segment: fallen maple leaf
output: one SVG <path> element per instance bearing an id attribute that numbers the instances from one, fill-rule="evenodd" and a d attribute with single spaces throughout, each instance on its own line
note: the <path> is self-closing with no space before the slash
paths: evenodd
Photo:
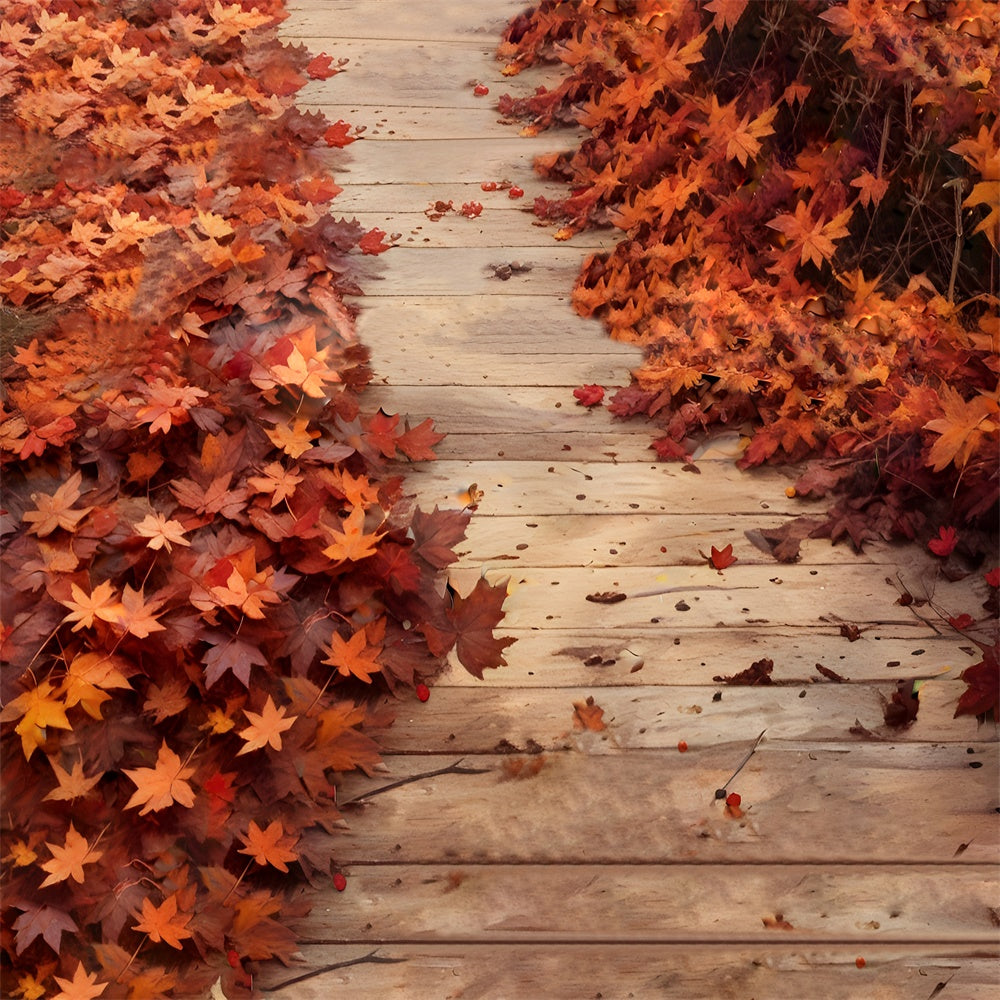
<path id="1" fill-rule="evenodd" d="M 63 622 L 75 622 L 72 631 L 77 631 L 82 628 L 93 628 L 95 618 L 109 622 L 117 621 L 119 615 L 123 610 L 121 602 L 116 598 L 111 581 L 104 580 L 89 595 L 75 583 L 71 583 L 71 598 L 60 599 L 60 603 L 69 608 L 70 612 L 64 617 Z"/>
<path id="2" fill-rule="evenodd" d="M 338 120 L 329 127 L 324 133 L 323 138 L 328 147 L 343 148 L 357 140 L 357 136 L 349 136 L 350 124 L 342 120 Z"/>
<path id="3" fill-rule="evenodd" d="M 590 407 L 600 404 L 604 399 L 605 391 L 601 386 L 594 384 L 584 385 L 573 390 L 573 395 L 577 400 L 579 405 Z"/>
<path id="4" fill-rule="evenodd" d="M 380 254 L 391 248 L 393 244 L 387 244 L 382 242 L 386 236 L 385 232 L 378 228 L 373 228 L 360 239 L 358 245 L 363 254 L 372 255 Z"/>
<path id="5" fill-rule="evenodd" d="M 706 558 L 702 552 L 703 557 L 707 559 L 716 570 L 721 571 L 727 568 L 738 560 L 738 557 L 733 554 L 733 545 L 730 543 L 722 549 L 718 549 L 714 546 L 711 547 L 710 555 Z"/>
<path id="6" fill-rule="evenodd" d="M 372 674 L 381 671 L 381 665 L 377 659 L 382 647 L 369 645 L 365 628 L 361 628 L 346 641 L 337 631 L 333 633 L 327 658 L 322 662 L 336 667 L 342 676 L 354 676 L 368 684 L 372 681 Z"/>
<path id="7" fill-rule="evenodd" d="M 996 716 L 1000 699 L 1000 645 L 995 644 L 991 647 L 981 647 L 983 655 L 979 662 L 965 669 L 960 676 L 968 686 L 959 699 L 954 717 L 965 714 L 974 715 L 984 715 L 991 712 Z"/>
<path id="8" fill-rule="evenodd" d="M 92 1000 L 102 995 L 109 984 L 97 981 L 97 973 L 87 973 L 82 962 L 78 962 L 77 968 L 72 980 L 54 976 L 55 980 L 62 990 L 53 996 L 53 1000 Z"/>
<path id="9" fill-rule="evenodd" d="M 0 711 L 0 722 L 20 719 L 14 731 L 21 737 L 22 747 L 26 760 L 30 760 L 34 750 L 42 745 L 47 737 L 47 727 L 69 730 L 73 728 L 65 715 L 65 705 L 53 695 L 54 687 L 50 681 L 42 681 L 39 685 L 14 699 Z"/>
<path id="10" fill-rule="evenodd" d="M 33 903 L 14 904 L 23 912 L 12 922 L 16 937 L 16 951 L 19 955 L 40 935 L 43 939 L 56 954 L 60 954 L 61 938 L 64 931 L 76 935 L 80 928 L 66 911 L 50 905 L 40 905 Z"/>
<path id="11" fill-rule="evenodd" d="M 499 638 L 494 635 L 494 629 L 503 617 L 502 605 L 506 597 L 506 582 L 492 586 L 482 576 L 471 591 L 464 599 L 449 584 L 448 589 L 453 605 L 445 611 L 444 620 L 423 624 L 422 630 L 427 638 L 429 647 L 434 655 L 443 655 L 454 646 L 459 661 L 474 676 L 482 680 L 484 670 L 507 664 L 502 652 L 515 640 L 509 637 Z"/>
<path id="12" fill-rule="evenodd" d="M 82 473 L 77 471 L 52 494 L 36 493 L 31 497 L 36 506 L 34 510 L 27 511 L 23 516 L 23 521 L 31 526 L 28 530 L 39 537 L 45 537 L 60 528 L 72 532 L 76 531 L 80 521 L 94 508 L 90 507 L 79 509 L 73 507 L 81 494 Z"/>
<path id="13" fill-rule="evenodd" d="M 279 820 L 272 821 L 266 829 L 262 831 L 255 821 L 251 820 L 246 834 L 238 834 L 245 846 L 239 849 L 239 853 L 248 855 L 260 865 L 269 865 L 283 872 L 289 871 L 286 862 L 299 860 L 297 852 L 292 849 L 299 838 L 289 835 L 284 835 L 283 825 Z"/>
<path id="14" fill-rule="evenodd" d="M 942 526 L 939 530 L 939 535 L 928 542 L 928 549 L 934 554 L 942 557 L 946 557 L 952 553 L 956 546 L 958 541 L 958 534 L 956 529 L 952 526 Z"/>
<path id="15" fill-rule="evenodd" d="M 286 717 L 286 708 L 276 706 L 270 694 L 260 714 L 244 709 L 244 714 L 252 724 L 237 734 L 247 743 L 238 753 L 238 756 L 269 745 L 279 752 L 282 748 L 281 733 L 291 728 L 298 716 Z"/>
<path id="16" fill-rule="evenodd" d="M 124 773 L 136 784 L 137 788 L 125 806 L 126 810 L 141 805 L 140 816 L 167 808 L 175 803 L 189 808 L 193 807 L 195 800 L 194 793 L 187 779 L 197 770 L 192 766 L 185 766 L 178 755 L 172 751 L 164 740 L 159 748 L 156 765 L 151 768 L 124 769 Z"/>
<path id="17" fill-rule="evenodd" d="M 46 841 L 46 846 L 53 855 L 52 859 L 41 864 L 41 869 L 49 873 L 41 884 L 42 888 L 59 883 L 71 877 L 78 883 L 82 883 L 85 877 L 83 866 L 87 864 L 94 864 L 102 857 L 104 852 L 96 850 L 75 828 L 71 820 L 63 846 Z"/>
<path id="18" fill-rule="evenodd" d="M 169 895 L 158 908 L 148 897 L 143 899 L 140 913 L 135 915 L 141 919 L 132 927 L 137 932 L 147 934 L 154 943 L 163 942 L 176 949 L 182 949 L 184 939 L 193 937 L 193 932 L 186 927 L 193 914 L 189 913 L 178 913 L 178 892 Z"/>
<path id="19" fill-rule="evenodd" d="M 574 702 L 573 725 L 574 729 L 598 732 L 607 728 L 603 718 L 604 710 L 597 704 L 592 696 L 588 696 L 585 701 Z"/>

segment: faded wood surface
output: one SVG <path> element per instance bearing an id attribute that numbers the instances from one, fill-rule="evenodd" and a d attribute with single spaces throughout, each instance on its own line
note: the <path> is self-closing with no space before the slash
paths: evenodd
<path id="1" fill-rule="evenodd" d="M 531 158 L 571 142 L 569 133 L 522 140 L 494 109 L 498 94 L 526 93 L 552 76 L 548 69 L 505 80 L 491 56 L 500 30 L 524 5 L 518 0 L 300 0 L 281 29 L 286 38 L 349 60 L 344 74 L 308 86 L 301 99 L 365 129 L 362 141 L 325 155 L 343 190 L 331 211 L 399 235 L 395 250 L 362 262 L 359 330 L 374 359 L 373 403 L 447 431 L 438 462 L 406 468 L 406 490 L 420 506 L 463 507 L 473 483 L 482 493 L 450 580 L 464 593 L 480 575 L 507 582 L 508 666 L 478 681 L 450 662 L 425 704 L 405 700 L 384 736 L 385 772 L 347 776 L 338 792 L 345 828 L 315 842 L 349 878 L 346 892 L 323 889 L 301 927 L 302 957 L 289 969 L 263 967 L 256 981 L 270 996 L 304 998 L 742 998 L 998 998 L 998 747 L 996 730 L 953 715 L 961 670 L 974 661 L 971 640 L 942 624 L 942 614 L 978 613 L 984 585 L 941 579 L 935 558 L 909 547 L 873 546 L 861 556 L 822 540 L 805 541 L 798 564 L 778 565 L 746 536 L 822 508 L 785 495 L 795 470 L 737 471 L 738 428 L 697 450 L 694 468 L 654 462 L 649 427 L 576 406 L 571 389 L 581 384 L 624 385 L 641 356 L 571 312 L 571 287 L 584 256 L 611 246 L 612 230 L 557 243 L 529 212 L 534 196 L 561 193 L 533 176 Z M 926 677 L 918 720 L 904 731 L 884 728 L 883 707 L 899 682 Z M 766 657 L 774 661 L 771 685 L 739 688 L 717 680 Z M 481 201 L 482 216 L 430 219 L 424 210 L 437 201 Z M 574 729 L 574 706 L 590 697 L 604 710 L 602 731 Z M 700 554 L 731 542 L 740 562 L 718 575 Z M 505 179 L 525 188 L 524 200 L 480 190 L 480 181 Z M 729 816 L 714 793 L 720 786 L 741 793 L 743 816 Z M 531 267 L 501 281 L 495 267 L 515 261 Z M 602 590 L 627 594 L 618 604 L 587 601 Z M 730 777 L 764 730 L 763 740 L 735 778 Z M 472 95 L 473 79 L 491 87 L 486 99 Z M 845 679 L 838 684 L 815 669 L 819 663 Z"/>

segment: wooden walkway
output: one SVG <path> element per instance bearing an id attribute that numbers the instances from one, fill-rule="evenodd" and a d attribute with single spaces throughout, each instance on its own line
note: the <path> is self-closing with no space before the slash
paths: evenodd
<path id="1" fill-rule="evenodd" d="M 416 468 L 409 480 L 421 505 L 462 506 L 472 483 L 484 493 L 453 581 L 464 592 L 480 574 L 510 580 L 505 633 L 516 636 L 507 667 L 478 682 L 459 669 L 448 670 L 426 704 L 405 702 L 385 740 L 388 775 L 345 780 L 341 802 L 394 780 L 461 763 L 478 774 L 449 773 L 403 785 L 346 812 L 351 828 L 329 842 L 349 888 L 321 896 L 303 927 L 302 965 L 264 969 L 258 983 L 278 998 L 724 998 L 888 998 L 970 1000 L 998 997 L 998 760 L 995 728 L 951 718 L 960 682 L 940 678 L 926 686 L 918 722 L 905 731 L 882 729 L 882 700 L 900 679 L 958 672 L 972 661 L 961 637 L 929 627 L 897 600 L 899 583 L 955 613 L 979 609 L 982 583 L 938 581 L 933 558 L 911 549 L 876 549 L 862 557 L 811 541 L 798 565 L 777 565 L 749 544 L 743 532 L 775 525 L 804 508 L 784 495 L 791 475 L 775 469 L 746 476 L 735 470 L 723 441 L 691 470 L 651 461 L 649 430 L 576 405 L 571 389 L 583 383 L 625 385 L 636 355 L 572 313 L 568 295 L 583 256 L 611 240 L 591 233 L 561 245 L 526 211 L 535 195 L 557 193 L 531 174 L 531 155 L 556 148 L 558 135 L 528 141 L 497 119 L 495 97 L 536 87 L 543 73 L 503 80 L 492 55 L 501 28 L 522 4 L 505 0 L 301 0 L 282 30 L 287 39 L 351 60 L 345 73 L 303 91 L 302 102 L 367 129 L 364 140 L 331 155 L 331 169 L 344 189 L 333 210 L 401 235 L 398 248 L 367 264 L 360 333 L 374 355 L 376 403 L 447 431 L 438 462 Z M 774 685 L 738 688 L 713 681 L 766 656 L 774 661 Z M 744 816 L 733 818 L 715 796 L 764 730 L 758 749 L 728 789 L 741 793 Z M 731 541 L 740 561 L 720 577 L 698 553 Z M 423 214 L 437 200 L 484 204 L 479 219 Z M 574 728 L 574 702 L 603 708 L 603 731 Z M 481 181 L 507 179 L 524 188 L 523 201 L 480 190 Z M 607 590 L 631 595 L 615 605 L 589 602 L 586 596 Z M 838 685 L 819 676 L 818 662 L 850 679 Z M 842 622 L 861 628 L 855 643 L 840 633 Z M 884 738 L 851 735 L 856 722 Z M 473 95 L 476 80 L 491 87 L 487 99 Z"/>

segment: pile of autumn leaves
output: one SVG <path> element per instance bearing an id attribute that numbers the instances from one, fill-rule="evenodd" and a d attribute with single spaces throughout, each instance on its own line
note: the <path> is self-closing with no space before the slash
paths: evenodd
<path id="1" fill-rule="evenodd" d="M 687 460 L 699 434 L 725 426 L 742 428 L 749 438 L 741 465 L 813 459 L 796 488 L 801 495 L 835 495 L 837 503 L 818 533 L 863 542 L 897 536 L 925 539 L 954 528 L 960 553 L 974 566 L 994 546 L 981 529 L 996 529 L 998 479 L 998 232 L 1000 192 L 1000 99 L 996 75 L 1000 18 L 996 5 L 977 0 L 885 5 L 878 0 L 710 0 L 664 4 L 658 0 L 585 0 L 571 4 L 546 1 L 511 23 L 499 53 L 510 75 L 538 61 L 562 63 L 560 84 L 522 99 L 500 98 L 501 112 L 524 120 L 531 136 L 555 123 L 583 126 L 589 133 L 576 149 L 535 160 L 542 174 L 568 182 L 567 198 L 535 201 L 534 213 L 561 226 L 560 240 L 587 226 L 613 225 L 623 233 L 615 250 L 589 259 L 574 292 L 579 313 L 600 315 L 614 337 L 646 346 L 646 363 L 608 405 L 615 416 L 647 415 L 662 428 L 653 448 L 664 459 Z"/>
<path id="2" fill-rule="evenodd" d="M 342 294 L 353 289 L 349 252 L 381 253 L 385 234 L 327 214 L 338 189 L 310 149 L 353 142 L 349 126 L 297 111 L 290 98 L 307 79 L 337 72 L 328 58 L 281 45 L 274 30 L 284 15 L 281 1 L 157 0 L 146 4 L 13 2 L 0 20 L 0 80 L 6 160 L 0 164 L 5 395 L 0 416 L 0 458 L 3 464 L 3 913 L 4 996 L 41 998 L 196 996 L 217 984 L 230 997 L 251 992 L 250 962 L 294 953 L 290 921 L 305 910 L 295 885 L 305 879 L 346 884 L 313 834 L 337 824 L 335 773 L 377 764 L 377 748 L 367 730 L 390 719 L 371 694 L 423 686 L 451 648 L 474 674 L 501 663 L 505 641 L 493 637 L 504 595 L 482 582 L 464 599 L 436 581 L 465 530 L 467 513 L 407 509 L 391 460 L 433 458 L 434 428 L 365 409 L 361 391 L 371 375 Z"/>

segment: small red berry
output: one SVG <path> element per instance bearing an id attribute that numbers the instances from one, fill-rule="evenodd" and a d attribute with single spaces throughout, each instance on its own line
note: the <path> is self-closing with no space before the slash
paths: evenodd
<path id="1" fill-rule="evenodd" d="M 347 882 L 346 877 L 340 872 L 338 872 L 333 875 L 333 882 L 334 888 L 339 892 L 346 890 Z"/>
<path id="2" fill-rule="evenodd" d="M 509 188 L 508 195 L 509 199 L 518 199 L 523 197 L 524 193 L 523 189 L 518 186 L 514 185 Z"/>
<path id="3" fill-rule="evenodd" d="M 866 961 L 864 957 L 858 956 L 855 961 L 857 968 L 861 969 L 866 966 Z"/>
<path id="4" fill-rule="evenodd" d="M 481 190 L 489 192 L 490 191 L 497 191 L 497 183 L 494 181 L 486 181 L 481 183 Z"/>
<path id="5" fill-rule="evenodd" d="M 228 962 L 232 968 L 236 968 L 240 967 L 241 962 L 239 954 L 236 950 L 230 949 L 227 953 L 227 958 Z"/>
<path id="6" fill-rule="evenodd" d="M 726 804 L 731 807 L 736 808 L 740 806 L 742 800 L 740 794 L 735 792 L 730 792 L 726 798 Z"/>
<path id="7" fill-rule="evenodd" d="M 685 753 L 688 749 L 688 745 L 686 741 L 680 740 L 677 745 L 678 752 Z"/>
<path id="8" fill-rule="evenodd" d="M 416 695 L 421 702 L 426 702 L 430 696 L 430 691 L 427 685 L 423 683 L 418 683 L 415 688 Z"/>
<path id="9" fill-rule="evenodd" d="M 477 84 L 474 89 L 474 95 L 479 97 L 489 95 L 489 88 L 485 85 L 481 84 Z"/>

